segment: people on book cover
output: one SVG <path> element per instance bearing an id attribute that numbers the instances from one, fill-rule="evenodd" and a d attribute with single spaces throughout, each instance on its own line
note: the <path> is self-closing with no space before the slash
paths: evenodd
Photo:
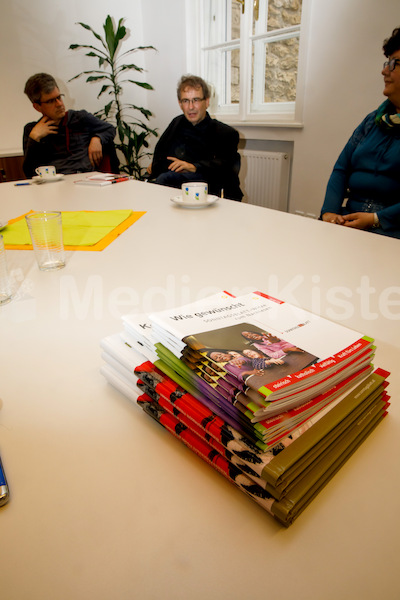
<path id="1" fill-rule="evenodd" d="M 184 338 L 184 342 L 189 346 L 194 345 L 196 349 L 204 359 L 210 359 L 216 367 L 222 368 L 225 373 L 224 377 L 230 374 L 236 381 L 243 382 L 257 389 L 269 383 L 301 370 L 317 361 L 318 357 L 269 332 L 247 323 L 241 323 L 235 325 L 203 332 Z M 214 346 L 215 341 L 223 342 L 224 346 Z M 248 382 L 251 376 L 251 383 Z"/>
<path id="2" fill-rule="evenodd" d="M 247 360 L 243 355 L 235 351 L 219 350 L 207 351 L 206 355 L 210 357 L 214 361 L 224 365 L 224 368 L 234 375 L 239 380 L 245 381 L 248 376 L 254 374 L 262 375 L 262 369 L 259 365 L 253 366 L 251 359 Z M 234 355 L 232 356 L 231 351 Z"/>
<path id="3" fill-rule="evenodd" d="M 249 349 L 244 349 L 242 353 L 232 350 L 225 351 L 215 350 L 207 351 L 207 355 L 216 362 L 224 363 L 224 368 L 235 376 L 239 380 L 245 381 L 249 375 L 263 375 L 265 369 L 277 364 L 284 365 L 284 360 L 272 358 L 268 359 L 259 352 Z"/>
<path id="4" fill-rule="evenodd" d="M 285 361 L 280 358 L 276 357 L 269 358 L 265 358 L 265 354 L 256 350 L 250 349 L 252 348 L 247 348 L 242 351 L 243 355 L 249 359 L 250 359 L 254 367 L 256 367 L 262 370 L 274 364 L 278 365 L 283 365 Z"/>
<path id="5" fill-rule="evenodd" d="M 242 331 L 242 336 L 251 343 L 254 347 L 272 358 L 282 358 L 287 352 L 304 352 L 304 350 L 298 348 L 291 343 L 277 337 L 270 333 L 264 332 L 259 333 L 255 331 Z"/>

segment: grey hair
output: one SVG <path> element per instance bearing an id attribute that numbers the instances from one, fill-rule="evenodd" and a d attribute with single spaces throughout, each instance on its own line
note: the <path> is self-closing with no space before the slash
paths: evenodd
<path id="1" fill-rule="evenodd" d="M 24 92 L 32 103 L 40 103 L 42 94 L 46 94 L 51 93 L 54 89 L 58 87 L 57 83 L 54 78 L 50 75 L 46 73 L 39 73 L 30 77 L 27 81 L 25 85 Z"/>
<path id="2" fill-rule="evenodd" d="M 181 92 L 188 88 L 202 89 L 203 96 L 205 99 L 210 98 L 210 89 L 206 82 L 200 77 L 192 75 L 185 75 L 181 77 L 178 83 L 177 90 L 177 97 L 180 102 L 180 98 Z"/>

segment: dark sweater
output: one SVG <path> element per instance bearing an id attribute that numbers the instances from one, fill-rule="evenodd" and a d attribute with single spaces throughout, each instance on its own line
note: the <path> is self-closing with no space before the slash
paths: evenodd
<path id="1" fill-rule="evenodd" d="M 37 122 L 32 122 L 27 124 L 24 129 L 23 140 L 24 159 L 23 168 L 25 175 L 29 178 L 35 175 L 35 170 L 38 166 L 49 165 L 54 165 L 58 173 L 68 174 L 72 173 L 93 171 L 88 154 L 88 148 L 91 138 L 95 136 L 99 137 L 103 147 L 112 142 L 115 136 L 115 129 L 111 124 L 101 120 L 84 110 L 79 111 L 69 110 L 60 124 L 57 133 L 48 135 L 37 142 L 28 136 Z"/>
<path id="2" fill-rule="evenodd" d="M 240 156 L 237 150 L 239 139 L 239 134 L 235 129 L 211 117 L 207 113 L 206 118 L 196 125 L 192 125 L 183 114 L 175 118 L 170 124 L 160 138 L 155 148 L 152 166 L 152 178 L 155 178 L 162 173 L 167 172 L 170 161 L 165 157 L 172 156 L 195 165 L 200 178 L 208 183 L 210 194 L 220 195 L 223 188 L 225 197 L 240 201 L 243 195 L 240 189 L 239 182 Z"/>

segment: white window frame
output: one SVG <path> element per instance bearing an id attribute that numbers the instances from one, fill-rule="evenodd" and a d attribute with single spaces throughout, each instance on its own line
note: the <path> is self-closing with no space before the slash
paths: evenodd
<path id="1" fill-rule="evenodd" d="M 241 14 L 241 29 L 240 38 L 247 41 L 228 41 L 208 48 L 231 50 L 240 47 L 240 100 L 239 105 L 217 104 L 215 98 L 211 97 L 210 112 L 218 118 L 230 123 L 240 125 L 260 125 L 298 127 L 303 127 L 303 107 L 307 45 L 309 17 L 311 0 L 303 0 L 301 25 L 261 34 L 249 35 L 245 32 L 252 33 L 252 20 L 253 0 L 246 0 L 244 14 Z M 261 54 L 262 40 L 278 41 L 300 35 L 297 75 L 296 102 L 263 103 L 262 99 L 263 95 L 263 74 L 259 79 L 260 85 L 253 90 L 254 97 L 259 100 L 251 106 L 251 49 L 253 41 L 261 40 L 259 53 Z M 187 61 L 188 71 L 206 78 L 205 55 L 201 48 L 202 32 L 202 19 L 201 0 L 186 0 Z M 220 86 L 225 80 L 225 73 L 220 73 Z M 259 70 L 263 69 L 264 57 L 259 64 Z M 262 5 L 260 5 L 260 18 L 266 20 L 261 13 Z M 230 68 L 226 76 L 230 77 Z M 248 76 L 244 78 L 243 74 L 247 72 Z"/>

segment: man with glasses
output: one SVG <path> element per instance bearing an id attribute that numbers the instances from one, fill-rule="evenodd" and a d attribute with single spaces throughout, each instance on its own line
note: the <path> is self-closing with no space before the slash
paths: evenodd
<path id="1" fill-rule="evenodd" d="M 64 174 L 93 171 L 98 167 L 103 157 L 104 146 L 111 146 L 115 135 L 115 128 L 110 124 L 97 118 L 85 111 L 66 110 L 61 93 L 54 78 L 50 74 L 40 73 L 30 77 L 26 83 L 24 91 L 36 110 L 42 115 L 39 121 L 29 123 L 25 126 L 23 138 L 24 159 L 23 168 L 26 176 L 31 177 L 35 175 L 35 170 L 38 166 L 49 165 L 55 165 L 57 172 Z"/>
<path id="2" fill-rule="evenodd" d="M 209 193 L 240 201 L 243 195 L 239 185 L 240 156 L 237 151 L 239 139 L 238 132 L 230 126 L 210 117 L 207 111 L 210 101 L 210 91 L 205 81 L 199 77 L 190 75 L 181 77 L 177 90 L 178 102 L 183 114 L 174 118 L 159 140 L 155 148 L 153 161 L 148 170 L 152 181 L 158 184 L 177 188 L 189 181 L 204 181 L 208 183 Z"/>

